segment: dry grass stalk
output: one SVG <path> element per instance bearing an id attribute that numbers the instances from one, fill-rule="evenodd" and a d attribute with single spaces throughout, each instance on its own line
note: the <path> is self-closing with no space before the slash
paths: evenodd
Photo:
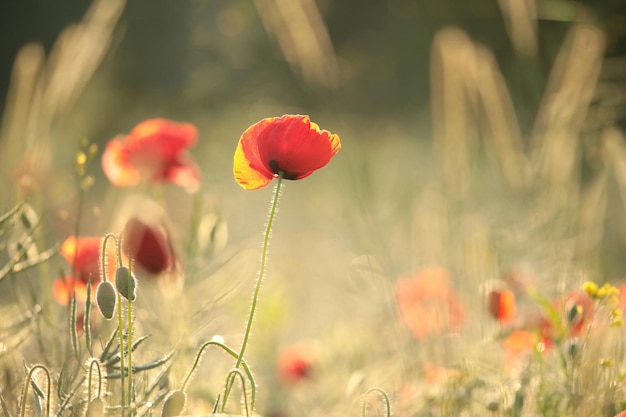
<path id="1" fill-rule="evenodd" d="M 472 87 L 476 89 L 480 98 L 481 112 L 488 133 L 489 141 L 485 143 L 492 151 L 493 158 L 499 167 L 508 184 L 515 187 L 519 187 L 527 185 L 530 179 L 530 164 L 526 156 L 524 142 L 519 124 L 506 83 L 501 73 L 498 69 L 496 61 L 492 53 L 484 47 L 477 46 L 476 51 L 476 64 Z"/>
<path id="2" fill-rule="evenodd" d="M 71 108 L 98 67 L 110 46 L 114 29 L 124 7 L 124 0 L 95 0 L 81 22 L 65 29 L 58 38 L 47 61 L 41 45 L 31 44 L 24 46 L 19 52 L 13 69 L 10 87 L 0 133 L 0 153 L 2 160 L 3 173 L 8 179 L 18 175 L 20 180 L 33 177 L 42 178 L 47 171 L 54 149 L 49 139 L 50 131 L 54 123 Z"/>
<path id="3" fill-rule="evenodd" d="M 472 64 L 474 60 L 472 43 L 465 33 L 457 29 L 445 29 L 437 34 L 434 41 L 431 59 L 432 108 L 433 120 L 434 144 L 439 160 L 444 181 L 452 195 L 463 197 L 468 193 L 470 185 L 470 157 L 476 142 L 476 129 L 474 119 L 467 102 L 472 99 L 469 95 L 472 91 L 468 91 L 466 87 L 465 73 Z"/>
<path id="4" fill-rule="evenodd" d="M 254 2 L 267 31 L 275 37 L 285 58 L 292 68 L 303 77 L 306 82 L 330 88 L 336 86 L 339 81 L 339 69 L 336 57 L 329 34 L 320 12 L 314 0 L 255 0 Z"/>
<path id="5" fill-rule="evenodd" d="M 575 166 L 579 158 L 579 136 L 598 81 L 604 49 L 604 36 L 600 30 L 585 24 L 578 24 L 571 31 L 554 64 L 543 99 L 539 109 L 531 140 L 533 148 L 532 161 L 537 164 L 537 172 L 542 182 L 551 185 L 565 184 L 571 181 L 577 181 Z"/>
<path id="6" fill-rule="evenodd" d="M 509 37 L 517 54 L 526 57 L 536 57 L 538 49 L 538 35 L 537 10 L 535 0 L 498 0 L 499 5 L 503 16 Z"/>

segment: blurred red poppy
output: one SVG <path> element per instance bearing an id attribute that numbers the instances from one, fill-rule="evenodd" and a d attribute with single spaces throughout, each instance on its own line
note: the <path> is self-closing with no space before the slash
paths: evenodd
<path id="1" fill-rule="evenodd" d="M 559 301 L 557 301 L 557 307 L 562 306 L 562 310 L 564 313 L 565 320 L 570 336 L 575 336 L 579 335 L 585 330 L 587 325 L 591 322 L 592 317 L 594 313 L 594 303 L 587 293 L 580 291 L 573 291 L 568 294 L 563 304 Z"/>
<path id="2" fill-rule="evenodd" d="M 543 314 L 534 320 L 530 320 L 526 327 L 538 330 L 541 340 L 547 349 L 551 348 L 556 343 L 581 335 L 585 330 L 591 321 L 594 313 L 594 306 L 593 301 L 585 292 L 579 291 L 572 291 L 564 298 L 559 297 L 552 301 L 552 308 L 558 315 L 551 319 L 548 314 Z"/>
<path id="3" fill-rule="evenodd" d="M 72 290 L 76 291 L 77 300 L 84 301 L 86 296 L 86 285 L 90 278 L 94 289 L 101 279 L 100 258 L 100 251 L 101 237 L 81 237 L 69 236 L 62 244 L 60 250 L 61 254 L 69 265 L 73 266 L 74 276 L 73 280 L 71 274 L 58 278 L 53 284 L 53 292 L 55 300 L 62 305 L 67 305 L 71 296 Z M 112 244 L 107 248 L 107 269 L 108 277 L 113 277 L 115 269 L 115 252 Z M 71 282 L 74 281 L 74 288 Z"/>
<path id="4" fill-rule="evenodd" d="M 314 360 L 313 352 L 309 346 L 301 344 L 293 344 L 283 349 L 279 354 L 277 361 L 277 374 L 280 381 L 287 384 L 292 384 L 308 378 L 310 376 Z"/>
<path id="5" fill-rule="evenodd" d="M 401 318 L 411 330 L 417 339 L 422 339 L 429 335 L 460 328 L 464 322 L 464 315 L 463 306 L 450 286 L 448 272 L 442 268 L 433 268 L 423 270 L 415 275 L 399 279 L 395 285 L 395 291 L 397 304 Z"/>
<path id="6" fill-rule="evenodd" d="M 66 276 L 58 278 L 53 282 L 53 295 L 56 302 L 60 305 L 64 306 L 68 305 L 74 290 L 77 302 L 86 302 L 87 287 L 85 283 L 79 280 L 72 282 L 71 274 Z"/>
<path id="7" fill-rule="evenodd" d="M 341 148 L 340 140 L 338 136 L 325 130 L 320 130 L 318 125 L 310 121 L 309 116 L 297 115 L 282 115 L 284 116 L 264 119 L 249 127 L 243 134 L 240 139 L 234 155 L 234 178 L 244 189 L 253 190 L 264 187 L 282 172 L 285 179 L 294 180 L 303 179 L 327 164 L 330 160 Z"/>
<path id="8" fill-rule="evenodd" d="M 134 262 L 137 267 L 146 272 L 153 275 L 157 275 L 171 268 L 174 263 L 174 258 L 172 246 L 167 231 L 158 225 L 145 222 L 136 217 L 129 219 L 125 227 L 122 242 L 127 254 Z"/>
<path id="9" fill-rule="evenodd" d="M 509 355 L 515 357 L 524 352 L 527 352 L 536 347 L 537 343 L 541 341 L 536 332 L 521 329 L 517 329 L 508 334 L 507 337 L 502 340 L 502 345 Z"/>
<path id="10" fill-rule="evenodd" d="M 143 121 L 133 128 L 129 134 L 115 137 L 107 145 L 102 157 L 103 171 L 112 183 L 117 186 L 130 186 L 137 185 L 142 178 L 155 182 L 169 182 L 185 188 L 189 191 L 197 190 L 200 180 L 200 171 L 186 151 L 195 144 L 197 137 L 197 130 L 195 126 L 189 123 L 179 123 L 165 119 L 156 118 Z"/>
<path id="11" fill-rule="evenodd" d="M 494 318 L 503 324 L 507 324 L 513 321 L 516 313 L 516 301 L 514 292 L 508 289 L 502 290 L 493 290 L 488 295 L 488 311 Z"/>

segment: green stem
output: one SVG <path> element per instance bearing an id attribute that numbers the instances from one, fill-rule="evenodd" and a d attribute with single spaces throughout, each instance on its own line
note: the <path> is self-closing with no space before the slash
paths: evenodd
<path id="1" fill-rule="evenodd" d="M 23 392 L 22 397 L 22 401 L 20 409 L 20 417 L 26 417 L 26 401 L 28 392 L 28 388 L 31 384 L 34 373 L 37 369 L 43 370 L 46 375 L 47 388 L 46 399 L 46 417 L 50 417 L 51 399 L 51 379 L 50 374 L 48 369 L 43 365 L 38 364 L 33 366 L 28 372 L 27 379 L 25 383 Z"/>
<path id="2" fill-rule="evenodd" d="M 125 405 L 126 401 L 125 394 L 125 363 L 124 359 L 125 355 L 124 350 L 123 320 L 122 305 L 122 298 L 118 291 L 117 296 L 118 324 L 119 332 L 120 357 L 121 377 L 120 375 L 121 387 L 121 416 L 124 417 L 125 413 Z"/>
<path id="3" fill-rule="evenodd" d="M 113 239 L 117 248 L 118 244 L 116 234 L 111 233 L 107 233 L 104 237 L 101 244 L 101 260 L 102 276 L 102 280 L 106 282 L 107 280 L 108 267 L 107 262 L 108 262 L 107 251 L 107 244 L 109 239 Z"/>
<path id="4" fill-rule="evenodd" d="M 128 397 L 129 405 L 132 401 L 132 355 L 132 340 L 133 335 L 132 316 L 132 301 L 131 301 L 133 293 L 132 285 L 133 281 L 132 272 L 132 262 L 129 260 L 127 288 L 127 292 L 129 295 L 127 302 L 127 334 L 128 358 Z M 122 374 L 123 372 L 123 366 L 122 368 Z"/>
<path id="5" fill-rule="evenodd" d="M 238 354 L 234 350 L 222 343 L 213 340 L 204 343 L 199 349 L 197 353 L 193 364 L 181 386 L 181 391 L 185 391 L 190 380 L 198 366 L 203 355 L 205 349 L 210 346 L 215 346 L 220 348 L 233 357 L 238 359 Z M 251 388 L 251 393 L 250 410 L 254 411 L 256 396 L 256 383 L 252 373 L 246 361 L 242 360 L 241 362 L 242 366 L 248 377 Z"/>
<path id="6" fill-rule="evenodd" d="M 362 409 L 362 414 L 361 412 L 362 417 L 366 417 L 366 408 L 367 402 L 366 404 L 365 398 L 369 393 L 376 392 L 381 395 L 384 402 L 385 408 L 386 417 L 391 417 L 391 409 L 389 397 L 385 390 L 381 388 L 377 387 L 372 387 L 367 390 L 363 396 Z"/>
<path id="7" fill-rule="evenodd" d="M 269 243 L 273 221 L 276 213 L 280 194 L 283 177 L 283 173 L 281 171 L 278 176 L 278 180 L 274 190 L 273 200 L 271 205 L 263 242 L 260 267 L 254 291 L 249 315 L 243 340 L 235 367 L 235 369 L 238 369 L 242 362 L 249 338 L 250 332 L 256 309 L 260 288 L 264 278 L 267 260 L 267 256 Z"/>

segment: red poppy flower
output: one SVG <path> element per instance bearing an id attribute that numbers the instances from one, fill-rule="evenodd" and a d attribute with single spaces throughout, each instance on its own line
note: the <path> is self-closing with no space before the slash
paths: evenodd
<path id="1" fill-rule="evenodd" d="M 504 324 L 508 324 L 514 319 L 516 312 L 516 308 L 515 295 L 513 291 L 506 289 L 502 290 L 494 290 L 489 293 L 488 298 L 488 309 L 490 313 L 495 319 Z"/>
<path id="2" fill-rule="evenodd" d="M 285 179 L 294 180 L 303 179 L 327 164 L 330 160 L 341 148 L 340 140 L 338 136 L 325 130 L 320 130 L 319 126 L 311 121 L 308 116 L 298 115 L 284 115 L 280 117 L 264 119 L 249 127 L 243 134 L 240 139 L 234 155 L 234 175 L 237 182 L 244 188 L 248 190 L 254 190 L 264 187 L 282 172 Z"/>
<path id="3" fill-rule="evenodd" d="M 448 272 L 442 268 L 433 268 L 424 270 L 413 276 L 399 279 L 396 283 L 395 290 L 397 304 L 401 318 L 411 330 L 417 339 L 422 339 L 428 335 L 459 328 L 463 325 L 464 319 L 463 307 L 449 284 Z"/>
<path id="4" fill-rule="evenodd" d="M 183 187 L 191 191 L 195 191 L 199 187 L 200 175 L 199 169 L 189 156 L 186 151 L 195 144 L 197 137 L 197 131 L 194 125 L 187 123 L 178 123 L 164 119 L 150 119 L 140 123 L 132 129 L 128 135 L 115 137 L 107 145 L 102 157 L 103 171 L 113 184 L 117 186 L 130 186 L 137 185 L 142 178 L 156 182 L 167 181 Z"/>
<path id="5" fill-rule="evenodd" d="M 279 354 L 277 362 L 277 374 L 279 378 L 283 383 L 292 384 L 305 379 L 310 376 L 314 360 L 314 356 L 310 347 L 302 344 L 293 344 L 283 349 Z"/>
<path id="6" fill-rule="evenodd" d="M 152 275 L 157 275 L 169 269 L 174 263 L 173 249 L 168 234 L 164 228 L 154 224 L 150 224 L 141 220 L 136 217 L 132 217 L 127 223 L 125 227 L 122 241 L 128 255 L 135 263 L 138 267 Z"/>
<path id="7" fill-rule="evenodd" d="M 94 289 L 101 279 L 100 261 L 101 263 L 100 251 L 101 237 L 80 237 L 70 236 L 62 243 L 60 251 L 65 260 L 69 265 L 73 265 L 73 269 L 75 273 L 74 280 L 72 279 L 71 274 L 56 280 L 53 284 L 53 293 L 56 301 L 62 305 L 67 305 L 71 296 L 72 290 L 76 291 L 77 300 L 84 301 L 86 297 L 86 285 L 91 276 L 92 286 Z M 113 277 L 115 270 L 115 252 L 112 244 L 108 247 L 107 262 L 107 268 L 108 277 Z M 74 281 L 74 286 L 72 286 L 72 281 Z"/>

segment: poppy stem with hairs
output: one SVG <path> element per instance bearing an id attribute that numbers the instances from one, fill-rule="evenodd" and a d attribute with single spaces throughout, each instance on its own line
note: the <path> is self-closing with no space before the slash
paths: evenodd
<path id="1" fill-rule="evenodd" d="M 235 368 L 239 368 L 243 360 L 245 351 L 248 341 L 257 303 L 260 288 L 265 275 L 269 242 L 273 222 L 277 209 L 279 199 L 281 192 L 281 188 L 283 180 L 284 172 L 280 171 L 277 178 L 277 182 L 275 187 L 266 227 L 264 235 L 259 272 L 255 286 L 249 315 L 242 343 L 235 367 Z"/>

